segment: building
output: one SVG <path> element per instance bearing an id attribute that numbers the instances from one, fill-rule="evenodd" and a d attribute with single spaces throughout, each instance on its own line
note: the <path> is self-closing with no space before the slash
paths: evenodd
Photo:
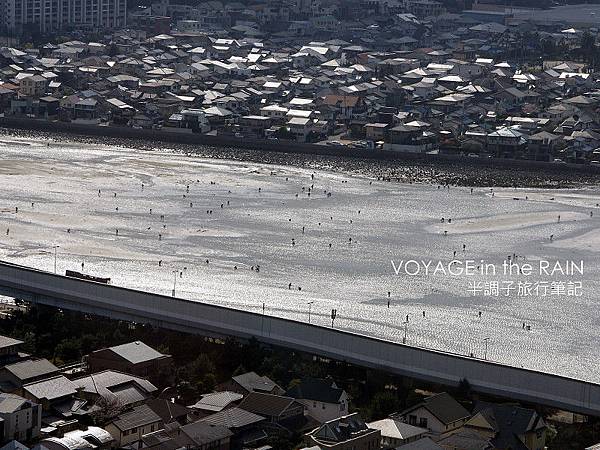
<path id="1" fill-rule="evenodd" d="M 414 153 L 423 153 L 436 150 L 438 148 L 437 141 L 437 136 L 433 133 L 422 129 L 422 127 L 405 125 L 399 125 L 389 130 L 389 142 L 384 143 L 383 150 Z"/>
<path id="2" fill-rule="evenodd" d="M 263 428 L 267 423 L 267 418 L 242 409 L 237 407 L 233 407 L 219 412 L 202 419 L 201 422 L 214 426 L 224 427 L 230 430 L 233 434 L 231 437 L 231 446 L 234 448 L 241 448 L 243 443 L 254 442 L 266 437 Z"/>
<path id="3" fill-rule="evenodd" d="M 0 428 L 1 432 L 0 439 L 0 443 L 5 443 L 11 440 L 24 441 L 28 441 L 39 436 L 41 425 L 42 410 L 41 405 L 14 394 L 0 393 Z"/>
<path id="4" fill-rule="evenodd" d="M 20 82 L 20 89 L 19 91 L 22 96 L 31 97 L 38 97 L 44 95 L 46 91 L 48 85 L 48 81 L 43 77 L 39 75 L 35 75 L 23 78 Z"/>
<path id="5" fill-rule="evenodd" d="M 19 351 L 22 345 L 23 345 L 23 341 L 4 336 L 0 336 L 0 363 L 5 364 L 19 359 Z"/>
<path id="6" fill-rule="evenodd" d="M 289 427 L 300 425 L 304 422 L 304 408 L 302 404 L 290 397 L 281 396 L 256 392 L 252 392 L 246 396 L 239 406 L 240 408 L 267 418 L 270 422 Z"/>
<path id="7" fill-rule="evenodd" d="M 229 450 L 231 447 L 231 439 L 233 434 L 227 427 L 207 423 L 200 421 L 181 426 L 177 425 L 166 427 L 164 431 L 156 432 L 143 437 L 144 447 L 171 448 L 177 448 L 221 450 Z M 163 447 L 168 446 L 172 441 L 173 447 Z"/>
<path id="8" fill-rule="evenodd" d="M 163 423 L 160 417 L 146 405 L 141 405 L 132 408 L 122 413 L 114 420 L 108 424 L 105 428 L 111 435 L 115 441 L 116 447 L 121 447 L 137 443 L 141 441 L 144 435 L 157 431 L 163 428 Z"/>
<path id="9" fill-rule="evenodd" d="M 124 407 L 142 404 L 152 397 L 159 390 L 150 382 L 142 378 L 115 371 L 107 370 L 84 377 L 73 380 L 73 384 L 76 386 L 83 398 L 89 401 L 94 402 L 100 398 L 117 400 L 120 406 Z"/>
<path id="10" fill-rule="evenodd" d="M 318 428 L 305 435 L 306 445 L 315 447 L 325 450 L 371 450 L 380 449 L 381 430 L 369 428 L 358 414 L 354 413 L 325 423 Z"/>
<path id="11" fill-rule="evenodd" d="M 302 380 L 300 383 L 290 388 L 286 393 L 287 396 L 294 398 L 306 408 L 307 414 L 319 422 L 322 423 L 344 416 L 348 414 L 348 404 L 349 396 L 344 390 L 340 388 L 331 380 L 323 379 L 308 378 Z"/>
<path id="12" fill-rule="evenodd" d="M 230 380 L 220 385 L 217 390 L 221 391 L 225 391 L 225 390 L 238 393 L 244 395 L 246 395 L 251 392 L 259 392 L 280 395 L 285 392 L 282 388 L 266 376 L 260 376 L 254 372 L 249 372 L 244 374 L 232 377 Z"/>
<path id="13" fill-rule="evenodd" d="M 85 449 L 92 448 L 96 450 L 110 450 L 114 441 L 110 433 L 100 427 L 90 426 L 83 430 L 75 430 L 67 432 L 61 437 L 51 437 L 41 440 L 38 446 L 34 448 L 53 450 L 62 450 Z"/>
<path id="14" fill-rule="evenodd" d="M 62 375 L 27 384 L 22 387 L 22 392 L 24 397 L 37 403 L 41 404 L 44 411 L 49 411 L 54 405 L 69 403 L 77 393 L 77 385 Z"/>
<path id="15" fill-rule="evenodd" d="M 37 360 L 27 360 L 8 365 L 0 369 L 0 388 L 5 392 L 15 392 L 25 384 L 52 377 L 59 374 L 59 369 L 54 365 L 45 359 L 39 359 Z"/>
<path id="16" fill-rule="evenodd" d="M 367 424 L 369 428 L 378 429 L 381 433 L 381 448 L 393 448 L 417 441 L 424 437 L 428 433 L 427 429 L 417 427 L 395 419 L 389 418 L 384 419 L 373 422 Z"/>
<path id="17" fill-rule="evenodd" d="M 243 395 L 234 392 L 225 391 L 221 392 L 211 393 L 203 395 L 201 399 L 189 408 L 193 409 L 196 416 L 202 417 L 222 411 L 222 410 L 236 406 L 243 399 Z"/>
<path id="18" fill-rule="evenodd" d="M 545 447 L 547 426 L 542 417 L 534 410 L 520 407 L 516 405 L 506 404 L 493 404 L 479 401 L 474 408 L 473 415 L 465 425 L 464 429 L 477 431 L 483 437 L 489 439 L 494 448 L 521 448 L 525 447 L 529 450 L 543 450 Z"/>
<path id="19" fill-rule="evenodd" d="M 433 435 L 441 435 L 457 429 L 464 425 L 468 421 L 471 416 L 469 412 L 453 398 L 448 393 L 440 393 L 427 398 L 422 402 L 405 410 L 394 417 L 414 426 L 428 429 Z"/>
<path id="20" fill-rule="evenodd" d="M 3 0 L 6 13 L 4 20 L 4 27 L 9 31 L 20 34 L 26 31 L 38 31 L 42 33 L 50 33 L 69 28 L 79 28 L 89 30 L 98 30 L 124 28 L 126 24 L 127 0 Z"/>
<path id="21" fill-rule="evenodd" d="M 95 351 L 89 354 L 85 359 L 90 372 L 94 373 L 109 369 L 147 378 L 156 381 L 170 375 L 172 371 L 172 359 L 170 355 L 164 355 L 143 343 L 139 341 L 129 343 Z"/>

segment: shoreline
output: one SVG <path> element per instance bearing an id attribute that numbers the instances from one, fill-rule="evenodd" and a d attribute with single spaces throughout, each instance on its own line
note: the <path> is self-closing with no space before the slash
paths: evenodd
<path id="1" fill-rule="evenodd" d="M 72 124 L 25 119 L 15 122 L 11 119 L 0 118 L 0 136 L 16 137 L 32 139 L 57 140 L 94 145 L 104 145 L 141 150 L 163 151 L 214 159 L 252 162 L 266 164 L 287 165 L 352 174 L 390 182 L 417 183 L 480 187 L 548 188 L 552 189 L 584 187 L 600 183 L 600 168 L 593 166 L 580 166 L 516 160 L 486 159 L 440 155 L 395 154 L 381 151 L 367 155 L 365 150 L 342 150 L 322 145 L 290 143 L 288 148 L 282 148 L 281 142 L 244 141 L 228 138 L 220 139 L 223 144 L 191 143 L 196 139 L 203 142 L 206 137 L 199 135 L 158 133 L 154 130 L 141 130 L 90 125 L 74 128 Z"/>

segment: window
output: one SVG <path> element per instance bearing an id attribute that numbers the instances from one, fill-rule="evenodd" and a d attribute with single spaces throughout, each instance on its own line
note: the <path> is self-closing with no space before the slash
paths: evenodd
<path id="1" fill-rule="evenodd" d="M 123 436 L 127 436 L 129 434 L 129 430 L 124 430 L 123 432 Z"/>
<path id="2" fill-rule="evenodd" d="M 131 429 L 131 433 L 136 433 L 137 431 L 137 427 L 135 427 Z"/>
<path id="3" fill-rule="evenodd" d="M 411 425 L 416 425 L 417 421 L 417 417 L 414 415 L 409 415 L 409 419 L 408 423 Z"/>
<path id="4" fill-rule="evenodd" d="M 428 422 L 427 418 L 420 418 L 419 421 L 419 427 L 423 428 L 427 428 Z"/>

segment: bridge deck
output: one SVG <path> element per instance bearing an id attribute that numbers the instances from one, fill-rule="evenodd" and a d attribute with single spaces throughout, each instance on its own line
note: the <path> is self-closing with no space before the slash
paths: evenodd
<path id="1" fill-rule="evenodd" d="M 144 323 L 151 323 L 160 327 L 196 333 L 247 338 L 254 337 L 262 342 L 308 352 L 427 381 L 456 386 L 461 379 L 467 379 L 475 391 L 546 405 L 584 414 L 600 415 L 600 385 L 583 381 L 432 350 L 417 348 L 362 335 L 244 311 L 71 278 L 0 261 L 0 294 L 62 308 Z"/>

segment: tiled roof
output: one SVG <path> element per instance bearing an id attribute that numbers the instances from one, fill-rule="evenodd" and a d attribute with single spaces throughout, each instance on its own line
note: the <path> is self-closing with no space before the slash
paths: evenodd
<path id="1" fill-rule="evenodd" d="M 239 407 L 247 411 L 266 416 L 272 416 L 277 417 L 284 413 L 288 409 L 294 405 L 299 406 L 295 399 L 288 397 L 270 394 L 255 392 L 250 392 L 240 404 Z"/>
<path id="2" fill-rule="evenodd" d="M 140 427 L 151 424 L 156 423 L 161 421 L 160 417 L 146 405 L 140 405 L 129 410 L 119 415 L 112 423 L 120 430 L 129 430 L 136 427 Z"/>
<path id="3" fill-rule="evenodd" d="M 202 421 L 211 424 L 224 426 L 230 429 L 240 428 L 261 422 L 266 419 L 261 416 L 239 408 L 230 408 L 202 419 Z"/>
<path id="4" fill-rule="evenodd" d="M 46 359 L 40 359 L 38 360 L 28 360 L 5 366 L 5 370 L 7 370 L 17 378 L 23 381 L 45 375 L 54 374 L 58 373 L 60 371 L 56 366 Z"/>
<path id="5" fill-rule="evenodd" d="M 52 378 L 32 383 L 26 384 L 22 387 L 25 391 L 30 393 L 34 398 L 52 400 L 67 396 L 76 394 L 76 389 L 77 385 L 65 377 L 61 375 Z"/>

